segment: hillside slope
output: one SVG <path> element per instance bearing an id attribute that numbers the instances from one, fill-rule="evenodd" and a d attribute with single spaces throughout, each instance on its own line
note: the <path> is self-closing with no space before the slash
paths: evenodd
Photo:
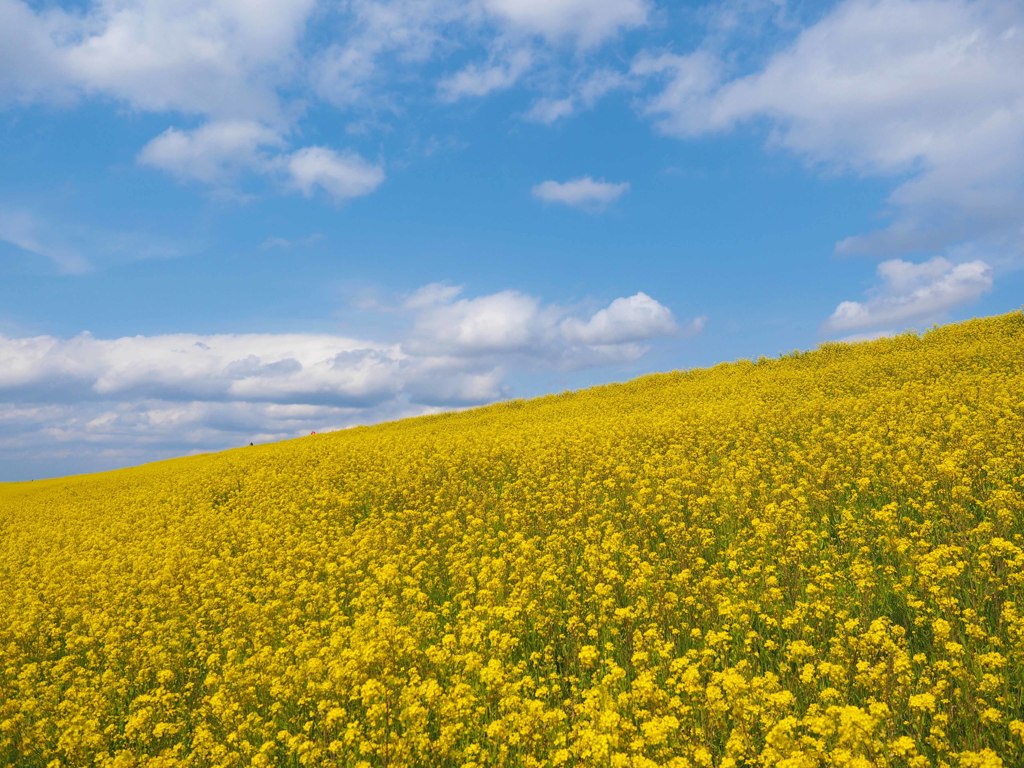
<path id="1" fill-rule="evenodd" d="M 1024 740 L 1024 316 L 1016 313 L 859 345 L 828 345 L 815 352 L 644 378 L 627 384 L 253 447 L 104 474 L 0 487 L 0 763 L 23 765 L 587 765 L 614 766 L 1023 765 Z"/>

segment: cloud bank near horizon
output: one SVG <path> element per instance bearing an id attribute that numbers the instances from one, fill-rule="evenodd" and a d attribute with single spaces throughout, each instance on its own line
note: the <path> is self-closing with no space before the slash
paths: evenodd
<path id="1" fill-rule="evenodd" d="M 398 341 L 384 342 L 325 334 L 175 334 L 99 339 L 85 333 L 72 338 L 0 336 L 0 357 L 8 363 L 0 372 L 0 456 L 29 452 L 95 453 L 109 462 L 128 462 L 156 444 L 173 453 L 215 449 L 256 440 L 262 441 L 492 402 L 512 395 L 509 374 L 525 370 L 584 369 L 640 359 L 658 339 L 700 333 L 703 317 L 679 325 L 671 310 L 641 291 L 591 312 L 549 304 L 515 290 L 467 298 L 459 286 L 432 283 L 407 296 L 394 310 L 407 320 L 408 332 Z"/>

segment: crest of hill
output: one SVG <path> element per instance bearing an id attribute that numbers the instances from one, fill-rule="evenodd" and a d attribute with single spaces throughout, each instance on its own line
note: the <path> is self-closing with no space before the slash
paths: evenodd
<path id="1" fill-rule="evenodd" d="M 711 367 L 651 374 L 633 380 L 526 399 L 515 399 L 470 409 L 414 417 L 243 448 L 177 458 L 106 472 L 19 483 L 0 483 L 10 494 L 18 486 L 41 490 L 103 478 L 127 482 L 150 473 L 188 473 L 192 468 L 224 461 L 224 467 L 243 467 L 247 458 L 265 460 L 277 454 L 292 461 L 306 453 L 312 456 L 367 441 L 392 439 L 400 435 L 408 439 L 436 439 L 465 430 L 529 430 L 534 426 L 617 414 L 623 416 L 639 412 L 664 411 L 671 403 L 714 411 L 738 396 L 766 400 L 779 399 L 787 387 L 812 388 L 816 397 L 849 398 L 872 388 L 898 385 L 901 378 L 924 379 L 949 373 L 951 365 L 981 370 L 989 354 L 984 347 L 1005 344 L 1007 353 L 1024 359 L 1024 311 L 934 327 L 920 334 L 912 332 L 867 341 L 822 343 L 815 351 L 795 350 L 779 357 L 723 362 Z"/>

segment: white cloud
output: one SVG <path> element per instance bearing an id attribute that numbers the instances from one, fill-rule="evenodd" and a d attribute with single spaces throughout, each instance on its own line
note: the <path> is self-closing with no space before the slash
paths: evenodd
<path id="1" fill-rule="evenodd" d="M 244 171 L 265 171 L 271 163 L 267 151 L 281 147 L 283 140 L 277 131 L 255 121 L 225 120 L 205 124 L 190 132 L 171 128 L 149 142 L 137 156 L 141 164 L 159 168 L 181 179 L 194 180 L 210 184 L 222 183 Z"/>
<path id="2" fill-rule="evenodd" d="M 533 187 L 532 194 L 537 198 L 545 202 L 562 204 L 586 210 L 595 211 L 603 210 L 629 190 L 630 186 L 628 182 L 614 183 L 593 179 L 589 176 L 563 182 L 558 182 L 551 180 L 545 181 Z"/>
<path id="3" fill-rule="evenodd" d="M 667 81 L 663 90 L 651 99 L 645 108 L 648 115 L 656 116 L 659 129 L 666 133 L 684 138 L 695 136 L 708 131 L 725 129 L 732 126 L 729 122 L 713 123 L 706 111 L 712 106 L 716 88 L 721 87 L 722 64 L 716 56 L 708 52 L 699 50 L 686 55 L 641 53 L 634 60 L 630 70 L 633 75 L 641 77 L 663 76 Z"/>
<path id="4" fill-rule="evenodd" d="M 95 3 L 80 20 L 74 42 L 62 47 L 62 60 L 69 78 L 85 90 L 108 94 L 149 111 L 175 110 L 218 117 L 276 119 L 281 113 L 275 86 L 289 80 L 294 63 L 292 57 L 316 0 L 290 0 L 243 3 L 236 0 L 212 0 L 200 4 L 166 0 L 127 1 Z"/>
<path id="5" fill-rule="evenodd" d="M 442 99 L 449 102 L 493 93 L 514 86 L 537 63 L 528 48 L 537 36 L 550 43 L 570 42 L 583 49 L 591 49 L 615 36 L 621 31 L 646 24 L 650 9 L 649 0 L 554 0 L 547 2 L 515 0 L 356 0 L 346 5 L 345 33 L 311 58 L 312 83 L 319 96 L 340 107 L 367 106 L 396 112 L 402 107 L 380 93 L 383 82 L 399 73 L 401 78 L 414 81 L 420 74 L 414 70 L 463 48 L 480 44 L 490 53 L 485 61 L 472 63 L 440 81 L 437 89 Z"/>
<path id="6" fill-rule="evenodd" d="M 36 10 L 20 0 L 0 0 L 0 99 L 52 101 L 86 95 L 117 99 L 136 110 L 199 115 L 207 121 L 190 131 L 173 126 L 146 144 L 137 155 L 138 163 L 171 173 L 174 177 L 225 187 L 246 172 L 288 179 L 289 185 L 307 194 L 320 187 L 339 200 L 372 192 L 383 180 L 383 171 L 352 152 L 341 152 L 323 147 L 288 149 L 286 138 L 303 106 L 287 102 L 302 97 L 303 61 L 317 53 L 301 48 L 307 24 L 317 5 L 316 0 L 244 3 L 233 0 L 212 0 L 202 3 L 161 0 L 93 1 L 77 12 L 56 9 Z M 357 3 L 368 17 L 391 18 L 392 44 L 401 46 L 394 23 L 415 27 L 411 3 L 397 8 L 370 2 Z"/>
<path id="7" fill-rule="evenodd" d="M 870 291 L 867 301 L 842 301 L 825 323 L 825 330 L 831 332 L 860 332 L 884 329 L 883 333 L 912 324 L 939 320 L 946 312 L 976 300 L 992 287 L 992 268 L 986 263 L 979 260 L 954 264 L 940 256 L 925 262 L 915 263 L 897 259 L 882 262 L 877 269 L 880 283 Z"/>
<path id="8" fill-rule="evenodd" d="M 650 7 L 646 0 L 483 0 L 484 7 L 514 30 L 540 35 L 552 41 L 575 40 L 581 47 L 590 47 L 603 42 L 623 30 L 644 25 L 648 19 Z"/>
<path id="9" fill-rule="evenodd" d="M 31 399 L 35 392 L 58 386 L 66 396 L 82 399 L 158 398 L 172 400 L 246 400 L 303 403 L 329 402 L 339 405 L 385 399 L 396 386 L 393 380 L 403 356 L 396 347 L 362 342 L 342 337 L 287 334 L 267 335 L 243 334 L 205 336 L 185 334 L 101 340 L 86 334 L 65 340 L 46 336 L 20 339 L 0 338 L 1 356 L 12 362 L 0 374 L 0 389 L 15 399 Z"/>
<path id="10" fill-rule="evenodd" d="M 0 0 L 0 98 L 21 101 L 32 101 L 43 98 L 52 101 L 68 100 L 71 96 L 54 39 L 62 25 L 63 13 L 52 11 L 37 13 L 20 0 Z"/>
<path id="11" fill-rule="evenodd" d="M 241 3 L 236 0 L 212 0 L 202 3 L 184 3 L 173 0 L 122 0 L 118 2 L 94 2 L 77 11 L 52 8 L 38 11 L 20 0 L 0 0 L 0 96 L 49 100 L 68 97 L 69 93 L 96 94 L 121 100 L 135 108 L 150 111 L 177 111 L 220 118 L 277 121 L 284 117 L 276 88 L 294 78 L 294 53 L 317 0 L 285 0 L 278 2 Z"/>
<path id="12" fill-rule="evenodd" d="M 567 368 L 591 366 L 637 359 L 647 351 L 646 344 L 655 339 L 698 332 L 703 328 L 704 318 L 696 318 L 681 330 L 669 308 L 642 292 L 613 300 L 608 306 L 586 315 L 554 304 L 545 305 L 536 298 L 516 291 L 505 291 L 474 298 L 459 298 L 460 288 L 435 283 L 422 289 L 405 305 L 416 310 L 413 332 L 403 348 L 412 354 L 493 360 L 496 364 L 513 358 L 528 366 L 532 360 Z"/>
<path id="13" fill-rule="evenodd" d="M 477 354 L 517 352 L 526 350 L 541 334 L 542 312 L 538 299 L 513 291 L 503 291 L 498 293 L 471 299 L 460 299 L 438 302 L 426 306 L 416 319 L 413 341 L 414 348 L 430 350 L 439 353 Z"/>
<path id="14" fill-rule="evenodd" d="M 548 0 L 359 0 L 333 5 L 314 0 L 180 2 L 172 0 L 88 0 L 71 9 L 19 0 L 0 0 L 0 103 L 41 101 L 61 104 L 88 97 L 114 101 L 135 111 L 166 114 L 202 124 L 188 130 L 175 123 L 137 152 L 139 163 L 164 170 L 179 178 L 217 185 L 224 192 L 244 173 L 291 173 L 292 186 L 305 190 L 320 187 L 342 200 L 379 185 L 380 168 L 358 164 L 354 155 L 316 147 L 296 148 L 290 138 L 316 98 L 346 109 L 360 109 L 370 114 L 400 115 L 404 108 L 397 94 L 406 86 L 434 76 L 430 64 L 448 60 L 461 51 L 483 49 L 488 55 L 435 82 L 438 95 L 447 102 L 487 95 L 519 84 L 529 71 L 553 64 L 559 55 L 550 47 L 563 41 L 576 44 L 578 54 L 648 20 L 650 0 Z M 534 109 L 530 118 L 547 122 L 593 103 L 603 71 L 599 70 L 587 85 L 580 85 L 560 108 Z"/>
<path id="15" fill-rule="evenodd" d="M 846 0 L 815 24 L 803 30 L 789 46 L 772 56 L 758 72 L 727 80 L 723 61 L 705 50 L 686 55 L 640 56 L 634 64 L 635 74 L 667 76 L 667 85 L 647 106 L 663 132 L 683 137 L 731 129 L 745 122 L 764 119 L 771 127 L 771 141 L 818 163 L 847 172 L 910 178 L 898 185 L 889 200 L 894 221 L 885 230 L 847 239 L 838 246 L 841 252 L 894 253 L 937 248 L 976 237 L 1019 238 L 1020 211 L 1024 203 L 1024 65 L 1024 5 L 1004 0 Z"/>
<path id="16" fill-rule="evenodd" d="M 599 311 L 586 321 L 570 318 L 563 322 L 562 329 L 567 337 L 589 345 L 619 344 L 674 334 L 679 329 L 670 310 L 643 292 L 639 292 L 633 296 L 616 299 L 606 308 Z"/>
<path id="17" fill-rule="evenodd" d="M 318 186 L 337 200 L 342 201 L 371 193 L 385 180 L 385 173 L 381 167 L 370 163 L 354 152 L 337 152 L 325 147 L 307 147 L 292 154 L 287 161 L 287 169 L 293 184 L 308 197 Z"/>
<path id="18" fill-rule="evenodd" d="M 395 310 L 410 328 L 399 342 L 383 342 L 324 334 L 176 334 L 99 339 L 86 333 L 72 338 L 0 336 L 0 457 L 49 456 L 51 468 L 57 452 L 66 449 L 76 456 L 75 468 L 107 451 L 108 466 L 190 451 L 218 448 L 414 414 L 492 401 L 510 395 L 509 372 L 594 367 L 639 359 L 654 340 L 681 333 L 671 311 L 644 293 L 613 300 L 608 306 L 589 312 L 557 306 L 513 290 L 466 298 L 456 286 L 432 283 L 409 295 Z M 687 324 L 690 332 L 700 330 L 701 318 Z"/>
<path id="19" fill-rule="evenodd" d="M 646 24 L 653 6 L 650 0 L 359 0 L 333 5 L 314 0 L 176 2 L 172 0 L 88 0 L 72 10 L 14 0 L 0 0 L 0 99 L 58 101 L 84 95 L 115 99 L 137 110 L 198 116 L 214 121 L 247 119 L 282 129 L 296 121 L 311 93 L 335 105 L 398 108 L 387 90 L 394 83 L 422 78 L 422 66 L 460 50 L 481 46 L 492 53 L 486 64 L 472 65 L 445 81 L 440 91 L 450 99 L 492 92 L 513 85 L 530 66 L 524 45 L 570 43 L 583 50 L 592 49 L 626 30 Z"/>
<path id="20" fill-rule="evenodd" d="M 382 168 L 369 162 L 353 151 L 339 151 L 319 146 L 301 148 L 289 153 L 284 149 L 285 141 L 277 131 L 258 122 L 225 120 L 207 123 L 192 131 L 183 131 L 171 128 L 148 143 L 138 155 L 138 163 L 166 171 L 181 180 L 193 180 L 216 186 L 229 185 L 245 173 L 284 178 L 285 184 L 308 197 L 319 187 L 340 202 L 371 193 L 384 181 L 385 174 Z"/>
<path id="21" fill-rule="evenodd" d="M 443 100 L 450 102 L 469 97 L 481 97 L 496 91 L 503 90 L 515 85 L 531 66 L 532 56 L 527 49 L 518 49 L 504 56 L 494 58 L 485 65 L 471 64 L 440 82 L 439 91 Z"/>

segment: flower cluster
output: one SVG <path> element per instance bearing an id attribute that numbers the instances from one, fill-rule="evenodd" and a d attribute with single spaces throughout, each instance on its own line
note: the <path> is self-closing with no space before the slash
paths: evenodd
<path id="1" fill-rule="evenodd" d="M 826 345 L 814 352 L 643 378 L 632 383 L 347 431 L 86 477 L 0 486 L 0 763 L 23 766 L 630 766 L 849 766 L 1014 766 L 1024 761 L 1024 316 L 1016 313 L 871 343 Z"/>

